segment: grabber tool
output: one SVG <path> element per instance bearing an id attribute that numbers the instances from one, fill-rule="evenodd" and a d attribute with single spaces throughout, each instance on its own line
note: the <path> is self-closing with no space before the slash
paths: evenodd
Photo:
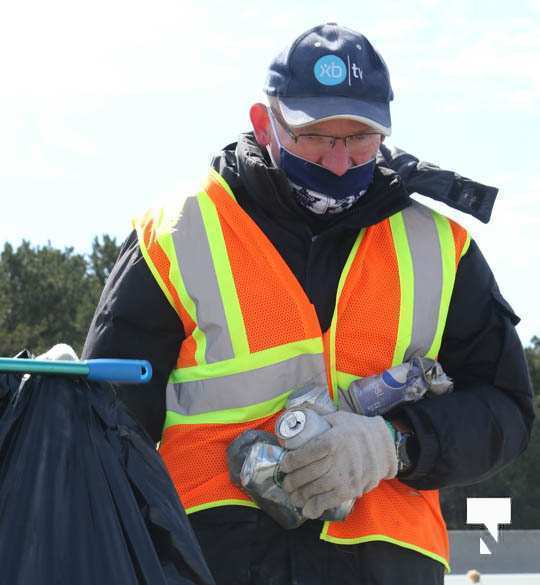
<path id="1" fill-rule="evenodd" d="M 152 366 L 147 360 L 121 359 L 92 359 L 79 361 L 59 360 L 22 359 L 14 358 L 0 358 L 0 372 L 35 374 L 80 376 L 95 381 L 105 381 L 117 383 L 148 383 L 152 377 Z"/>

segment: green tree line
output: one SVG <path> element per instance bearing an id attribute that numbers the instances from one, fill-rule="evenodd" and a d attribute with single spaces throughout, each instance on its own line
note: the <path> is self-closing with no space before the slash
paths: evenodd
<path id="1" fill-rule="evenodd" d="M 0 256 L 0 356 L 12 356 L 25 348 L 37 355 L 58 342 L 70 343 L 79 355 L 82 349 L 88 328 L 104 284 L 112 268 L 120 248 L 114 237 L 104 235 L 94 238 L 90 254 L 76 253 L 73 248 L 58 249 L 51 246 L 34 246 L 26 240 L 16 248 L 6 242 Z M 450 529 L 466 528 L 466 497 L 512 497 L 512 529 L 540 529 L 540 421 L 535 422 L 529 447 L 523 455 L 489 480 L 469 486 L 441 490 L 441 500 L 445 517 Z M 534 337 L 525 349 L 535 393 L 536 406 L 540 407 L 540 338 Z"/>
<path id="2" fill-rule="evenodd" d="M 106 279 L 119 252 L 115 238 L 105 235 L 94 239 L 90 255 L 76 253 L 73 248 L 57 249 L 51 246 L 33 246 L 26 240 L 15 250 L 11 244 L 6 243 L 0 256 L 0 355 L 5 357 L 13 355 L 26 348 L 36 355 L 45 351 L 56 343 L 63 342 L 71 344 L 77 353 L 81 352 L 89 325 Z"/>

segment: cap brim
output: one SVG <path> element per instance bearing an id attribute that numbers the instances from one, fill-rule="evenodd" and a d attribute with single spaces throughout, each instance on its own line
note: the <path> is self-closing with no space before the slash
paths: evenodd
<path id="1" fill-rule="evenodd" d="M 318 121 L 337 118 L 344 118 L 353 119 L 369 125 L 388 137 L 391 133 L 391 122 L 389 104 L 381 102 L 367 102 L 356 99 L 341 97 L 317 97 L 287 98 L 277 97 L 283 118 L 290 127 L 302 127 Z"/>

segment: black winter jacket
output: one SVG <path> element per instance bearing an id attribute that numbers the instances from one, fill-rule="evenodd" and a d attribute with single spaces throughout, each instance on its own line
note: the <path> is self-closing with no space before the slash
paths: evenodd
<path id="1" fill-rule="evenodd" d="M 399 480 L 420 490 L 482 481 L 522 453 L 528 442 L 533 418 L 532 391 L 521 344 L 514 327 L 519 320 L 499 292 L 493 275 L 474 241 L 459 265 L 439 358 L 445 371 L 454 379 L 455 392 L 432 399 L 425 399 L 389 414 L 413 427 L 417 441 L 410 444 L 414 468 Z M 237 144 L 226 147 L 212 163 L 232 187 L 240 204 L 274 244 L 314 304 L 323 331 L 328 328 L 334 308 L 338 280 L 359 229 L 373 224 L 410 205 L 407 188 L 444 201 L 487 222 L 496 192 L 448 171 L 443 171 L 403 153 L 382 148 L 372 186 L 356 205 L 335 217 L 317 217 L 294 203 L 285 175 L 271 166 L 251 135 L 243 135 Z M 190 514 L 190 519 L 217 585 L 321 585 L 334 582 L 338 575 L 341 585 L 444 585 L 443 564 L 429 557 L 393 544 L 375 541 L 345 547 L 320 540 L 321 521 L 309 521 L 296 530 L 286 531 L 260 510 L 238 506 L 225 506 Z M 181 323 L 149 271 L 133 233 L 125 241 L 113 270 L 107 281 L 87 337 L 83 357 L 124 357 L 150 359 L 155 373 L 150 385 L 118 387 L 119 396 L 156 442 L 160 439 L 165 410 L 165 389 L 167 378 L 175 364 L 184 335 Z"/>
<path id="2" fill-rule="evenodd" d="M 474 240 L 460 263 L 439 355 L 443 368 L 454 381 L 455 391 L 440 397 L 422 400 L 391 414 L 413 427 L 417 442 L 411 446 L 414 469 L 401 480 L 416 489 L 431 489 L 480 481 L 490 476 L 520 454 L 527 445 L 533 419 L 532 391 L 522 347 L 514 327 L 519 319 L 500 293 L 492 273 Z M 328 329 L 333 312 L 339 276 L 359 230 L 380 221 L 411 204 L 406 185 L 488 220 L 495 193 L 452 173 L 421 162 L 402 152 L 392 153 L 384 148 L 369 191 L 350 209 L 336 216 L 320 217 L 298 206 L 291 195 L 287 180 L 282 171 L 271 166 L 251 134 L 242 135 L 237 144 L 229 145 L 214 159 L 213 164 L 231 186 L 240 204 L 274 244 L 293 272 L 314 305 L 323 331 Z M 160 439 L 165 409 L 165 386 L 168 375 L 174 366 L 184 335 L 181 323 L 151 274 L 140 252 L 135 234 L 131 233 L 123 245 L 118 259 L 107 281 L 89 331 L 83 352 L 83 358 L 108 357 L 142 358 L 151 360 L 154 371 L 153 381 L 147 385 L 118 387 L 119 396 L 156 442 Z M 390 166 L 397 168 L 406 181 L 393 171 Z"/>

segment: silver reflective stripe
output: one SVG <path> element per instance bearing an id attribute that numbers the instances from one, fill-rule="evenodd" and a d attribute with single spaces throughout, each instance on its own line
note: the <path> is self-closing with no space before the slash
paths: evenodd
<path id="1" fill-rule="evenodd" d="M 166 394 L 167 409 L 186 415 L 191 415 L 221 410 L 245 407 L 267 401 L 295 388 L 301 387 L 309 382 L 316 381 L 326 383 L 325 366 L 322 354 L 304 354 L 284 361 L 253 370 L 218 378 L 189 382 L 168 384 Z"/>
<path id="2" fill-rule="evenodd" d="M 442 278 L 442 261 L 440 244 L 438 232 L 431 209 L 413 201 L 413 204 L 402 212 L 412 258 L 414 278 L 414 310 L 411 342 L 405 353 L 404 362 L 415 356 L 425 355 L 430 348 L 437 328 L 443 283 Z"/>
<path id="3" fill-rule="evenodd" d="M 234 357 L 233 348 L 213 262 L 200 208 L 196 198 L 191 197 L 186 200 L 181 218 L 172 234 L 179 267 L 187 292 L 195 304 L 197 315 L 196 321 L 198 326 L 204 333 L 206 337 L 206 349 L 205 358 L 207 363 L 213 363 Z"/>

